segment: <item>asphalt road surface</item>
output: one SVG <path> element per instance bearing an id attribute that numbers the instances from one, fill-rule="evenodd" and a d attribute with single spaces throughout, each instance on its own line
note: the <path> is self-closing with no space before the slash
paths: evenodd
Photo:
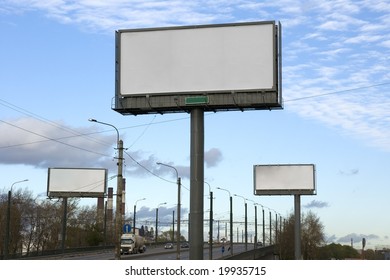
<path id="1" fill-rule="evenodd" d="M 177 253 L 176 246 L 172 249 L 164 249 L 163 245 L 157 247 L 152 246 L 147 248 L 145 253 L 132 254 L 126 255 L 122 255 L 121 258 L 125 260 L 135 259 L 140 260 L 173 260 L 177 259 Z M 45 259 L 52 259 L 75 260 L 107 260 L 114 259 L 114 250 L 104 250 L 104 251 L 81 253 L 68 254 L 48 257 Z M 220 259 L 230 255 L 230 252 L 226 246 L 223 253 L 221 244 L 220 246 L 214 245 L 212 254 L 214 259 Z M 181 248 L 180 253 L 180 260 L 189 260 L 189 248 Z M 245 251 L 245 247 L 244 244 L 234 244 L 234 253 L 237 253 Z M 209 257 L 209 249 L 207 245 L 204 249 L 203 259 L 208 261 Z M 253 244 L 248 244 L 248 250 L 252 249 Z"/>

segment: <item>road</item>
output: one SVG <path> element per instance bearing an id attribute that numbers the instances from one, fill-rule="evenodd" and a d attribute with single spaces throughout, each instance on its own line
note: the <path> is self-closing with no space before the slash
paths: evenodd
<path id="1" fill-rule="evenodd" d="M 176 246 L 172 249 L 164 249 L 163 245 L 157 247 L 149 247 L 145 253 L 139 254 L 126 255 L 122 255 L 122 259 L 127 260 L 133 259 L 142 260 L 173 260 L 177 259 L 177 255 Z M 105 250 L 105 251 L 83 253 L 65 254 L 66 255 L 51 256 L 44 259 L 79 260 L 107 260 L 114 259 L 114 250 Z M 213 259 L 220 259 L 225 256 L 229 256 L 230 252 L 226 249 L 224 253 L 222 253 L 222 246 L 213 246 Z M 180 255 L 180 260 L 189 260 L 189 248 L 181 248 Z M 234 244 L 234 253 L 237 253 L 245 251 L 245 247 L 244 244 Z M 209 249 L 208 247 L 204 249 L 203 259 L 208 261 L 209 257 Z M 248 250 L 252 249 L 253 244 L 248 244 Z"/>

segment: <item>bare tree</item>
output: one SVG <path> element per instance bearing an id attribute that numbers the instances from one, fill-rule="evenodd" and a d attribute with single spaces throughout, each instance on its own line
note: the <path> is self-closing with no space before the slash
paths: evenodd
<path id="1" fill-rule="evenodd" d="M 50 200 L 34 197 L 31 191 L 18 189 L 13 189 L 11 202 L 9 205 L 7 191 L 0 192 L 0 259 L 4 254 L 5 250 L 5 246 L 8 246 L 8 257 L 14 258 L 22 255 L 39 254 L 48 250 L 55 250 L 61 247 L 61 237 L 63 213 L 62 199 L 56 199 Z M 104 230 L 98 222 L 96 206 L 79 206 L 80 199 L 74 198 L 68 199 L 67 216 L 67 227 L 66 248 L 94 246 L 102 244 L 104 239 L 103 234 Z M 10 211 L 9 241 L 5 244 L 6 235 L 8 210 Z"/>
<path id="2" fill-rule="evenodd" d="M 319 254 L 319 249 L 324 243 L 325 238 L 324 231 L 324 227 L 317 216 L 313 212 L 309 211 L 308 213 L 302 215 L 301 224 L 301 248 L 304 259 L 317 259 Z M 295 218 L 293 214 L 290 214 L 289 218 L 285 219 L 280 236 L 280 241 L 278 245 L 280 254 L 282 259 L 295 259 L 294 248 L 294 232 Z"/>
<path id="3" fill-rule="evenodd" d="M 324 227 L 320 220 L 313 212 L 309 211 L 306 215 L 303 216 L 302 235 L 302 252 L 305 259 L 318 259 L 319 255 L 319 251 L 318 248 L 324 245 L 325 239 L 324 231 Z"/>

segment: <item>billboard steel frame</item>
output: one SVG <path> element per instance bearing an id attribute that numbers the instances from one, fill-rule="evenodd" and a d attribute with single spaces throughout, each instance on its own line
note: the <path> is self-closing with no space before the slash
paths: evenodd
<path id="1" fill-rule="evenodd" d="M 234 111 L 282 109 L 281 74 L 281 24 L 274 21 L 255 22 L 156 28 L 127 29 L 116 31 L 115 80 L 115 95 L 112 105 L 112 109 L 124 115 L 176 113 L 189 113 L 192 109 L 200 108 L 204 111 Z M 186 48 L 190 48 L 190 55 L 197 56 L 202 60 L 199 54 L 204 46 L 199 42 L 211 40 L 207 49 L 209 58 L 215 55 L 219 56 L 211 66 L 204 67 L 194 59 L 189 62 L 185 61 Z M 253 42 L 257 44 L 259 49 L 254 49 L 240 40 L 254 37 Z M 137 62 L 138 56 L 146 57 L 149 51 L 151 56 L 157 51 L 160 55 L 155 60 L 146 58 Z M 272 29 L 271 38 L 260 38 L 265 27 Z M 183 38 L 194 41 L 194 47 L 186 43 L 180 48 Z M 222 40 L 236 42 L 235 46 L 223 45 Z M 150 41 L 157 41 L 162 43 L 151 46 Z M 236 67 L 242 70 L 230 70 L 230 64 Z M 214 69 L 207 75 L 200 72 L 206 72 L 208 68 Z M 180 54 L 172 54 L 172 47 Z M 198 35 L 199 31 L 206 31 L 205 34 Z M 162 56 L 168 58 L 156 62 Z M 221 39 L 210 40 L 213 36 Z M 234 52 L 238 53 L 236 57 L 232 58 Z M 164 72 L 172 72 L 170 76 Z M 225 27 L 228 31 L 222 32 Z M 134 81 L 134 90 L 131 81 Z M 156 72 L 155 68 L 161 69 Z"/>

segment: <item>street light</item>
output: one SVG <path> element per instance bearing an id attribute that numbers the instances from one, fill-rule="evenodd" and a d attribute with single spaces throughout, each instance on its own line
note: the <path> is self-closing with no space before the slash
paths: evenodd
<path id="1" fill-rule="evenodd" d="M 118 158 L 117 185 L 117 191 L 116 198 L 117 196 L 116 204 L 115 227 L 116 236 L 115 241 L 115 259 L 121 259 L 120 246 L 121 242 L 122 224 L 122 203 L 123 181 L 122 175 L 123 171 L 123 142 L 120 138 L 118 129 L 114 125 L 107 123 L 98 121 L 95 119 L 90 118 L 89 121 L 91 122 L 95 122 L 100 124 L 109 126 L 115 129 L 117 134 L 117 142 Z"/>
<path id="2" fill-rule="evenodd" d="M 228 192 L 229 196 L 230 206 L 230 250 L 232 256 L 233 254 L 233 200 L 231 194 L 229 190 L 223 188 L 217 187 L 217 189 Z"/>
<path id="3" fill-rule="evenodd" d="M 137 202 L 147 199 L 145 198 L 141 198 L 143 199 L 139 199 L 135 202 L 134 206 L 133 221 L 133 234 L 135 234 L 136 220 L 136 208 Z"/>
<path id="4" fill-rule="evenodd" d="M 11 186 L 10 190 L 8 192 L 8 201 L 7 208 L 6 227 L 6 231 L 4 243 L 4 258 L 6 259 L 8 258 L 9 250 L 10 229 L 11 213 L 11 205 L 12 193 L 12 189 L 15 184 L 25 182 L 29 180 L 27 179 L 19 181 L 13 183 Z"/>
<path id="5" fill-rule="evenodd" d="M 258 232 L 257 231 L 257 205 L 259 204 L 252 200 L 247 199 L 250 201 L 254 204 L 255 218 L 255 232 L 254 245 L 254 249 L 258 248 L 257 247 Z"/>
<path id="6" fill-rule="evenodd" d="M 264 247 L 265 245 L 265 215 L 264 206 L 262 204 L 258 204 L 261 206 L 262 210 L 262 241 L 263 239 L 262 243 Z"/>
<path id="7" fill-rule="evenodd" d="M 240 197 L 244 199 L 245 205 L 245 251 L 247 251 L 248 233 L 247 235 L 247 201 L 246 203 L 247 199 L 245 197 L 235 194 L 233 195 L 239 197 Z"/>
<path id="8" fill-rule="evenodd" d="M 180 257 L 180 228 L 181 202 L 181 178 L 179 177 L 178 172 L 176 168 L 170 165 L 159 162 L 156 163 L 159 165 L 161 165 L 174 169 L 176 173 L 178 189 L 178 196 L 177 215 L 177 258 L 179 261 Z"/>
<path id="9" fill-rule="evenodd" d="M 278 240 L 278 213 L 274 210 L 276 216 L 275 217 L 275 244 L 277 244 Z"/>
<path id="10" fill-rule="evenodd" d="M 269 240 L 270 240 L 269 244 L 272 245 L 272 218 L 271 211 L 272 209 L 267 207 L 269 210 Z"/>
<path id="11" fill-rule="evenodd" d="M 158 204 L 158 206 L 156 208 L 156 222 L 155 237 L 155 242 L 157 245 L 158 237 L 158 210 L 161 205 L 164 205 L 168 203 L 166 202 Z"/>
<path id="12" fill-rule="evenodd" d="M 212 252 L 213 242 L 213 192 L 211 191 L 211 187 L 209 183 L 205 181 L 206 182 L 203 182 L 207 184 L 209 188 L 210 200 L 210 207 L 209 226 L 209 259 L 212 260 L 213 258 Z"/>

